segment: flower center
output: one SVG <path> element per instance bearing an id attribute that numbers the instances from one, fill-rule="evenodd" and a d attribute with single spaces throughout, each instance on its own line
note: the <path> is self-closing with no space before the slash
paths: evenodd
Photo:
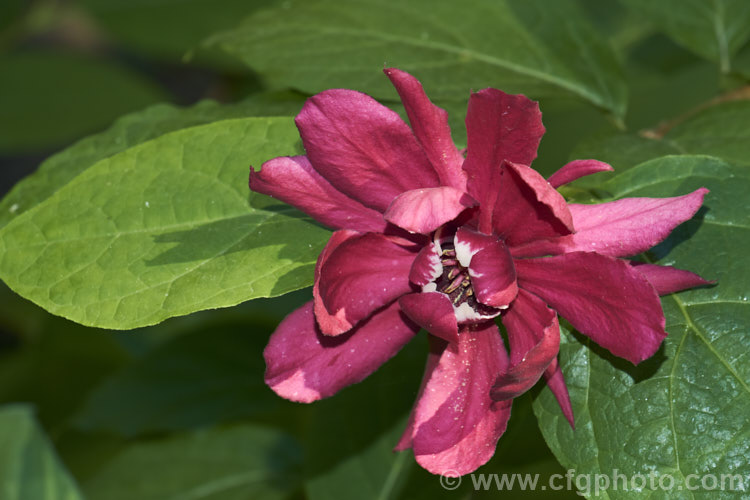
<path id="1" fill-rule="evenodd" d="M 453 305 L 459 322 L 470 322 L 488 319 L 500 314 L 502 310 L 480 303 L 475 297 L 470 275 L 469 268 L 463 266 L 457 256 L 453 241 L 448 241 L 441 244 L 442 251 L 439 257 L 443 273 L 434 280 L 435 291 L 443 293 L 448 296 Z"/>

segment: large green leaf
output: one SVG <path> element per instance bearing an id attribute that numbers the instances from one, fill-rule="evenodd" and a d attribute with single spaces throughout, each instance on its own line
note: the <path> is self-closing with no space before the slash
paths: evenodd
<path id="1" fill-rule="evenodd" d="M 381 98 L 391 98 L 396 95 L 379 69 L 385 64 L 412 72 L 422 80 L 432 98 L 466 98 L 469 89 L 495 86 L 510 91 L 536 94 L 565 91 L 611 112 L 619 118 L 623 117 L 626 105 L 626 90 L 616 55 L 591 27 L 574 2 L 533 0 L 518 2 L 503 0 L 470 0 L 463 2 L 450 2 L 379 0 L 307 0 L 303 2 L 285 2 L 279 7 L 256 13 L 238 28 L 213 39 L 277 85 L 290 86 L 312 93 L 333 87 L 354 88 Z"/>
<path id="2" fill-rule="evenodd" d="M 643 0 L 622 0 L 625 4 L 638 11 L 646 18 L 656 23 L 677 42 L 696 53 L 720 64 L 722 71 L 729 71 L 731 64 L 731 57 L 750 37 L 750 3 L 745 0 L 664 0 L 657 1 Z"/>
<path id="3" fill-rule="evenodd" d="M 36 50 L 0 56 L 0 111 L 0 153 L 20 153 L 34 150 L 54 148 L 106 126 L 120 115 L 164 99 L 164 94 L 156 85 L 137 73 L 121 65 L 72 55 L 66 53 Z"/>
<path id="4" fill-rule="evenodd" d="M 652 160 L 609 180 L 602 187 L 616 198 L 636 196 L 662 197 L 683 194 L 704 185 L 710 189 L 704 207 L 694 219 L 680 226 L 667 240 L 644 255 L 648 261 L 692 270 L 718 282 L 716 286 L 685 291 L 662 298 L 669 335 L 656 355 L 635 368 L 582 338 L 565 335 L 559 358 L 570 390 L 576 420 L 576 431 L 571 430 L 547 389 L 535 403 L 535 410 L 547 442 L 562 464 L 582 474 L 612 474 L 615 469 L 629 478 L 636 474 L 670 475 L 675 484 L 672 494 L 684 498 L 736 498 L 737 491 L 685 491 L 687 486 L 700 485 L 702 475 L 713 474 L 720 481 L 721 475 L 748 474 L 746 458 L 750 452 L 750 366 L 744 362 L 750 340 L 750 310 L 747 289 L 750 278 L 750 258 L 744 248 L 750 243 L 750 228 L 748 224 L 750 177 L 746 170 L 709 157 L 675 156 Z M 620 489 L 605 492 L 611 498 L 640 498 L 644 494 Z"/>
<path id="5" fill-rule="evenodd" d="M 745 166 L 750 166 L 750 100 L 727 101 L 708 108 L 672 128 L 664 137 L 664 141 L 677 147 L 681 152 L 706 154 L 720 157 L 734 163 Z"/>
<path id="6" fill-rule="evenodd" d="M 220 30 L 231 28 L 237 21 L 261 6 L 268 4 L 271 0 L 150 0 L 146 1 L 118 0 L 81 0 L 81 4 L 111 36 L 129 47 L 151 55 L 179 59 L 196 46 L 206 37 Z"/>
<path id="7" fill-rule="evenodd" d="M 30 208 L 43 201 L 68 183 L 80 173 L 99 161 L 142 143 L 173 131 L 225 119 L 252 116 L 282 116 L 296 114 L 302 103 L 300 97 L 288 92 L 276 93 L 262 93 L 233 105 L 221 105 L 212 101 L 203 101 L 189 108 L 181 108 L 167 104 L 159 104 L 120 118 L 107 130 L 82 140 L 44 161 L 36 172 L 17 184 L 11 192 L 0 201 L 0 228 Z"/>
<path id="8" fill-rule="evenodd" d="M 279 295 L 311 284 L 313 264 L 329 233 L 295 210 L 258 195 L 250 198 L 247 186 L 248 164 L 258 165 L 274 156 L 298 153 L 298 134 L 290 118 L 248 118 L 227 120 L 170 133 L 97 162 L 42 203 L 13 220 L 0 231 L 0 275 L 13 290 L 54 313 L 87 325 L 123 329 L 157 323 L 166 318 L 203 309 L 230 306 L 255 297 Z"/>
<path id="9" fill-rule="evenodd" d="M 24 405 L 9 405 L 0 407 L 0 497 L 4 500 L 78 500 L 82 498 L 74 481 L 57 457 L 48 439 L 36 422 L 31 409 Z"/>
<path id="10" fill-rule="evenodd" d="M 301 451 L 294 440 L 280 431 L 266 427 L 246 425 L 228 428 L 198 431 L 163 439 L 135 442 L 105 464 L 94 476 L 83 483 L 84 492 L 90 500 L 178 500 L 245 500 L 249 498 L 261 500 L 286 498 L 299 484 L 299 470 Z"/>
<path id="11" fill-rule="evenodd" d="M 601 181 L 646 161 L 667 155 L 680 154 L 704 154 L 718 157 L 740 166 L 750 165 L 750 100 L 739 100 L 721 103 L 702 110 L 682 121 L 666 132 L 663 137 L 646 136 L 629 133 L 605 134 L 591 137 L 576 147 L 572 156 L 579 158 L 595 158 L 610 163 L 615 169 L 615 174 L 599 174 L 576 181 L 578 187 L 600 188 Z"/>

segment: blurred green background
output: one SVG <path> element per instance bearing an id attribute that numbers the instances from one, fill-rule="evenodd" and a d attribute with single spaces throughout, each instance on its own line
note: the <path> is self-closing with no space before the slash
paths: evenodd
<path id="1" fill-rule="evenodd" d="M 426 342 L 415 342 L 371 378 L 331 399 L 308 406 L 282 401 L 263 385 L 263 346 L 279 320 L 309 297 L 309 289 L 271 300 L 257 300 L 231 309 L 202 312 L 131 332 L 113 332 L 83 327 L 51 315 L 0 286 L 0 405 L 0 480 L 28 460 L 44 460 L 48 465 L 50 484 L 29 484 L 9 498 L 77 498 L 80 493 L 91 499 L 432 498 L 488 498 L 501 494 L 496 491 L 476 492 L 466 485 L 449 492 L 405 454 L 391 454 L 417 391 L 425 358 Z M 207 98 L 228 103 L 257 99 L 270 115 L 295 115 L 307 95 L 297 90 L 273 87 L 237 60 L 202 41 L 214 34 L 230 28 L 257 9 L 280 3 L 269 0 L 111 0 L 45 1 L 1 0 L 0 5 L 0 193 L 5 194 L 45 158 L 88 135 L 107 129 L 117 117 L 160 102 L 186 107 Z M 661 120 L 674 118 L 737 84 L 735 77 L 720 74 L 714 64 L 687 51 L 615 1 L 579 1 L 588 19 L 622 56 L 630 103 L 624 123 L 617 123 L 587 103 L 562 95 L 539 96 L 547 130 L 535 168 L 548 175 L 593 140 L 625 130 L 633 133 L 633 148 L 638 151 L 637 132 L 658 126 Z M 532 391 L 515 403 L 510 426 L 485 472 L 551 474 L 564 472 L 544 443 L 531 410 Z M 465 101 L 439 102 L 451 112 L 454 135 L 460 144 Z M 575 492 L 515 491 L 503 496 L 569 497 L 576 498 Z M 62 496 L 44 496 L 52 483 Z"/>

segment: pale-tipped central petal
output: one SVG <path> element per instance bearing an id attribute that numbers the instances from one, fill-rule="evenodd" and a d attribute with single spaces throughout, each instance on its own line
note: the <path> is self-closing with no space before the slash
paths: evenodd
<path id="1" fill-rule="evenodd" d="M 510 255 L 502 241 L 492 236 L 484 235 L 463 227 L 453 231 L 441 226 L 435 233 L 433 242 L 421 260 L 422 271 L 412 275 L 421 277 L 414 282 L 421 286 L 423 293 L 439 292 L 445 295 L 451 303 L 457 323 L 462 324 L 478 323 L 498 316 L 516 296 L 517 290 L 515 282 L 515 272 Z"/>

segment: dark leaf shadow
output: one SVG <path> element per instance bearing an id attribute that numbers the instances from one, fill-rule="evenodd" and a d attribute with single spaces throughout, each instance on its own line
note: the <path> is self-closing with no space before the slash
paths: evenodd
<path id="1" fill-rule="evenodd" d="M 218 257 L 265 247 L 274 247 L 274 251 L 279 258 L 295 261 L 314 261 L 328 238 L 328 230 L 298 210 L 267 197 L 253 194 L 248 203 L 254 210 L 241 215 L 201 225 L 194 228 L 154 236 L 154 243 L 168 247 L 162 253 L 146 261 L 147 266 L 164 266 L 178 263 L 199 262 Z M 284 293 L 311 281 L 315 265 L 311 263 L 291 270 L 277 278 L 273 294 Z"/>
<path id="2" fill-rule="evenodd" d="M 570 328 L 569 330 L 579 343 L 586 345 L 595 355 L 609 363 L 612 367 L 621 372 L 628 374 L 635 384 L 648 379 L 655 375 L 661 366 L 667 359 L 664 344 L 661 345 L 654 355 L 635 366 L 629 361 L 614 355 L 607 350 L 591 341 L 581 333 Z"/>
<path id="3" fill-rule="evenodd" d="M 698 211 L 692 218 L 679 226 L 671 233 L 669 237 L 646 253 L 647 255 L 655 260 L 660 260 L 666 257 L 671 251 L 691 238 L 696 234 L 703 224 L 706 215 L 709 211 L 709 207 L 703 206 Z"/>

